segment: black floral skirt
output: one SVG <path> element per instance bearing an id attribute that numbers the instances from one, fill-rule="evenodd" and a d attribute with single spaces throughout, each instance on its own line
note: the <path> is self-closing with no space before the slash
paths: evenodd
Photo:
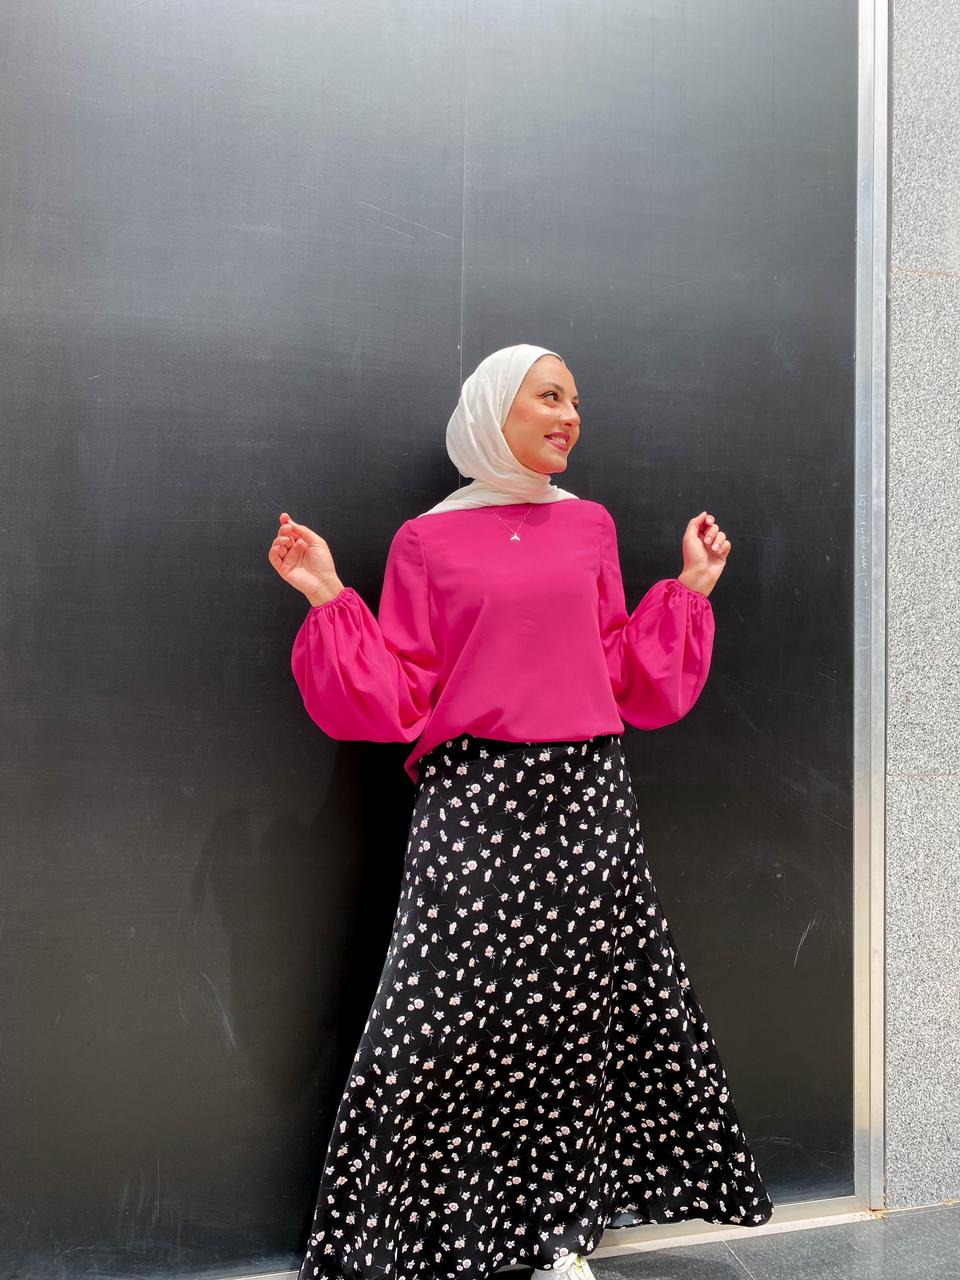
<path id="1" fill-rule="evenodd" d="M 716 1045 L 665 919 L 645 857 L 637 805 L 619 734 L 605 734 L 584 741 L 512 743 L 463 734 L 422 756 L 398 908 L 383 971 L 334 1123 L 300 1280 L 483 1279 L 514 1263 L 547 1269 L 571 1252 L 590 1254 L 614 1220 L 629 1214 L 630 1225 L 691 1220 L 757 1226 L 769 1221 L 773 1208 L 743 1133 Z"/>

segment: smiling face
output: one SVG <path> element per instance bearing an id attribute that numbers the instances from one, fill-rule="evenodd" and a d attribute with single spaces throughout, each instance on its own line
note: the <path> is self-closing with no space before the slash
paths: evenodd
<path id="1" fill-rule="evenodd" d="M 580 431 L 579 399 L 575 381 L 567 366 L 557 356 L 545 355 L 537 359 L 529 369 L 517 393 L 503 428 L 503 435 L 515 457 L 530 469 L 545 474 L 564 471 Z"/>

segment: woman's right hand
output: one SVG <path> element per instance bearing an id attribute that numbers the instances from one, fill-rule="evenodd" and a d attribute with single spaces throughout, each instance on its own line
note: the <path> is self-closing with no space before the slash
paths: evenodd
<path id="1" fill-rule="evenodd" d="M 268 552 L 268 559 L 282 579 L 305 595 L 312 605 L 322 604 L 334 598 L 344 587 L 337 574 L 326 540 L 306 526 L 292 521 L 288 513 L 282 512 L 280 518 L 279 531 Z"/>

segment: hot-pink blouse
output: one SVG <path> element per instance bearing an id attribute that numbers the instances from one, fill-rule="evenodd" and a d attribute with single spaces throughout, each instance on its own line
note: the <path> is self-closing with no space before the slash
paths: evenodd
<path id="1" fill-rule="evenodd" d="M 398 529 L 390 545 L 377 617 L 352 586 L 307 612 L 293 644 L 291 666 L 307 712 L 325 733 L 337 740 L 418 742 L 403 764 L 412 781 L 418 782 L 417 760 L 436 745 L 464 733 L 506 741 L 583 740 L 601 733 L 624 733 L 624 722 L 650 730 L 682 719 L 696 703 L 709 672 L 714 636 L 713 610 L 708 597 L 671 577 L 655 582 L 630 615 L 626 611 L 615 524 L 605 506 L 588 499 L 566 499 L 530 507 L 505 505 L 447 511 L 408 519 Z"/>

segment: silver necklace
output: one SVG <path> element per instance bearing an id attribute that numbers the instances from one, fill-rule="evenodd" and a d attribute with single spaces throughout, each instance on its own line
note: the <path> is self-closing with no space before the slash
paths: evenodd
<path id="1" fill-rule="evenodd" d="M 530 512 L 534 504 L 530 504 L 528 510 L 516 531 L 512 531 L 511 541 L 520 541 L 519 534 L 519 530 L 522 526 Z M 509 530 L 510 526 L 503 520 L 495 510 L 491 511 L 501 523 Z"/>

